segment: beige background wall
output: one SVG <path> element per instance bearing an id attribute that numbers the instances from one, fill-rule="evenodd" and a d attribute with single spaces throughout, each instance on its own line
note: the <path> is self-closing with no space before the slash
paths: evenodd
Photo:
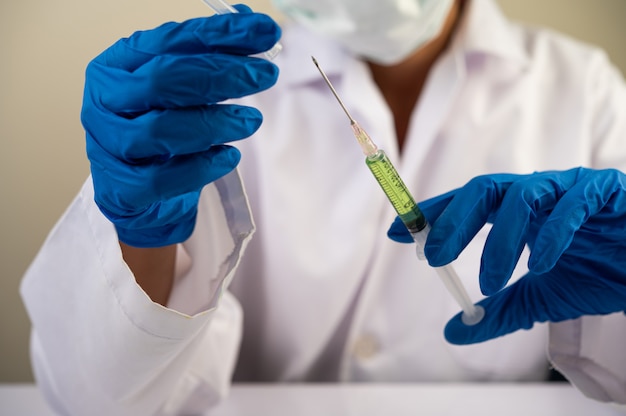
<path id="1" fill-rule="evenodd" d="M 0 382 L 32 381 L 28 357 L 28 341 L 29 323 L 17 291 L 20 279 L 47 234 L 79 188 L 88 173 L 88 165 L 84 155 L 83 132 L 79 121 L 84 69 L 89 60 L 117 39 L 139 29 L 147 29 L 166 21 L 179 20 L 211 13 L 199 0 L 76 0 L 9 0 L 0 2 L 0 334 Z M 624 37 L 623 23 L 626 19 L 626 0 L 499 0 L 506 13 L 513 18 L 554 27 L 586 41 L 602 45 L 622 70 L 626 73 L 626 51 L 623 47 Z M 249 0 L 249 5 L 258 10 L 270 11 L 269 0 Z"/>

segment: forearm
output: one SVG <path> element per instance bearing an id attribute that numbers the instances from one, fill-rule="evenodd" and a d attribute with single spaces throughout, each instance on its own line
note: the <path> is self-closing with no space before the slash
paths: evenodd
<path id="1" fill-rule="evenodd" d="M 151 248 L 139 248 L 130 246 L 120 242 L 123 258 L 126 263 L 134 274 L 137 284 L 144 290 L 151 300 L 166 307 L 173 286 L 176 258 L 176 245 L 171 245 L 163 247 Z"/>

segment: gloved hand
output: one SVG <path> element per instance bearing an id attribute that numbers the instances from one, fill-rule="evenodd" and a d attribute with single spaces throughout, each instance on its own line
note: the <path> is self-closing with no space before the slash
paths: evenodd
<path id="1" fill-rule="evenodd" d="M 480 176 L 459 189 L 420 204 L 432 227 L 425 246 L 425 254 L 431 266 L 442 266 L 454 260 L 486 222 L 494 223 L 483 249 L 479 279 L 482 292 L 489 296 L 480 302 L 486 312 L 483 320 L 472 327 L 462 324 L 459 314 L 450 320 L 445 329 L 445 339 L 454 344 L 467 344 L 480 342 L 533 326 L 534 322 L 561 321 L 588 315 L 606 314 L 626 310 L 626 175 L 616 170 L 595 170 L 578 168 L 573 170 L 544 172 L 527 175 L 500 174 Z M 509 279 L 526 243 L 530 247 L 529 272 L 514 284 L 502 289 Z M 410 241 L 410 236 L 397 219 L 388 232 L 395 241 Z"/>
<path id="2" fill-rule="evenodd" d="M 189 20 L 182 23 L 167 23 L 155 29 L 136 33 L 115 43 L 92 61 L 87 67 L 84 98 L 81 119 L 86 132 L 86 144 L 95 191 L 95 201 L 102 212 L 115 225 L 120 241 L 138 247 L 157 247 L 184 241 L 189 237 L 195 224 L 199 194 L 202 187 L 233 170 L 240 160 L 239 151 L 226 143 L 250 136 L 261 125 L 262 117 L 257 109 L 235 105 L 217 104 L 227 99 L 241 97 L 267 89 L 277 81 L 278 69 L 274 64 L 263 59 L 247 56 L 267 50 L 277 42 L 280 36 L 280 29 L 268 16 L 252 13 L 246 6 L 237 6 L 241 13 L 220 15 Z"/>

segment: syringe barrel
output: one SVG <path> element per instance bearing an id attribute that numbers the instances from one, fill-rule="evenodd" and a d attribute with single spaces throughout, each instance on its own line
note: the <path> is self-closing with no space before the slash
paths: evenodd
<path id="1" fill-rule="evenodd" d="M 378 149 L 375 154 L 366 157 L 366 163 L 402 221 L 411 233 L 422 230 L 427 224 L 426 219 L 408 189 L 384 151 Z"/>

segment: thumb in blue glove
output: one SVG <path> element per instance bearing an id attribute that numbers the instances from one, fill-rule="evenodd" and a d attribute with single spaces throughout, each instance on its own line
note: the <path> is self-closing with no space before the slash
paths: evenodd
<path id="1" fill-rule="evenodd" d="M 221 15 L 189 20 L 182 23 L 168 23 L 152 30 L 139 32 L 117 42 L 93 60 L 87 67 L 84 98 L 81 119 L 86 131 L 86 144 L 95 192 L 95 202 L 103 213 L 115 225 L 120 241 L 138 247 L 157 247 L 185 241 L 193 231 L 201 188 L 233 170 L 241 159 L 238 150 L 226 143 L 251 136 L 261 124 L 262 116 L 258 110 L 244 106 L 220 104 L 224 100 L 241 97 L 267 89 L 277 81 L 278 69 L 272 62 L 248 56 L 269 49 L 280 38 L 280 29 L 268 16 L 252 13 L 247 7 L 239 6 L 240 13 Z"/>
<path id="2" fill-rule="evenodd" d="M 580 168 L 559 172 L 544 172 L 527 175 L 487 175 L 475 178 L 465 186 L 442 197 L 424 203 L 426 216 L 433 224 L 424 252 L 433 266 L 445 265 L 455 259 L 487 221 L 494 224 L 485 244 L 481 261 L 480 281 L 481 289 L 488 297 L 479 303 L 486 311 L 485 318 L 477 325 L 467 326 L 462 323 L 459 314 L 450 320 L 445 329 L 446 340 L 455 344 L 477 343 L 523 329 L 530 329 L 535 322 L 557 322 L 587 315 L 607 314 L 626 310 L 626 176 L 617 170 L 595 170 Z M 530 247 L 529 272 L 515 283 L 505 288 L 525 244 Z M 391 237 L 402 233 L 402 229 L 395 224 L 390 230 Z"/>

